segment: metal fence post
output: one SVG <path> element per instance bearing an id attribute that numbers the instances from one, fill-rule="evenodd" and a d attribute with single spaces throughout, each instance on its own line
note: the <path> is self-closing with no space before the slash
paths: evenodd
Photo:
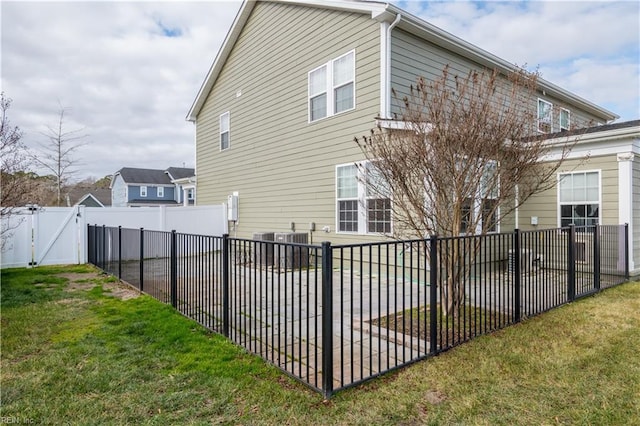
<path id="1" fill-rule="evenodd" d="M 144 228 L 140 228 L 140 249 L 139 272 L 139 289 L 142 293 L 144 286 L 144 232 Z"/>
<path id="2" fill-rule="evenodd" d="M 122 226 L 118 226 L 118 279 L 122 279 Z"/>
<path id="3" fill-rule="evenodd" d="M 222 244 L 222 290 L 223 330 L 223 336 L 229 337 L 229 283 L 229 235 L 224 233 Z"/>
<path id="4" fill-rule="evenodd" d="M 594 277 L 594 286 L 595 290 L 600 290 L 601 286 L 601 265 L 600 242 L 600 235 L 601 225 L 595 225 L 595 229 L 593 235 L 593 253 L 594 265 L 593 269 Z"/>
<path id="5" fill-rule="evenodd" d="M 101 269 L 106 270 L 106 245 L 107 247 L 106 240 L 106 226 L 102 224 L 102 254 L 101 265 Z"/>
<path id="6" fill-rule="evenodd" d="M 324 397 L 329 398 L 333 392 L 333 302 L 332 298 L 333 276 L 333 256 L 330 242 L 322 242 L 322 341 L 322 386 Z"/>
<path id="7" fill-rule="evenodd" d="M 575 227 L 573 224 L 569 224 L 569 230 L 567 252 L 567 296 L 569 303 L 575 299 L 575 284 L 576 280 L 575 267 Z"/>
<path id="8" fill-rule="evenodd" d="M 172 229 L 171 234 L 171 239 L 170 262 L 170 297 L 172 306 L 177 309 L 177 250 L 176 231 Z"/>
<path id="9" fill-rule="evenodd" d="M 87 260 L 89 264 L 93 264 L 94 263 L 92 257 L 92 233 L 91 225 L 87 223 Z"/>
<path id="10" fill-rule="evenodd" d="M 521 235 L 519 230 L 517 227 L 514 231 L 514 236 L 513 245 L 515 253 L 514 255 L 515 261 L 513 266 L 514 276 L 514 320 L 516 323 L 521 321 Z"/>
<path id="11" fill-rule="evenodd" d="M 625 263 L 624 261 L 625 267 L 625 279 L 628 281 L 630 278 L 630 266 L 629 255 L 630 251 L 629 244 L 629 224 L 625 222 L 624 227 L 624 255 Z"/>
<path id="12" fill-rule="evenodd" d="M 437 334 L 438 330 L 437 325 L 437 283 L 438 277 L 437 264 L 438 266 L 437 257 L 438 249 L 437 251 L 438 238 L 435 234 L 430 237 L 429 257 L 430 267 L 430 279 L 429 283 L 430 289 L 430 353 L 435 355 L 437 352 L 438 338 Z"/>

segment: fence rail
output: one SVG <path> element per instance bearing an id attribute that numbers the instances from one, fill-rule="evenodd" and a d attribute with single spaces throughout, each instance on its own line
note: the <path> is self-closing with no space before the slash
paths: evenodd
<path id="1" fill-rule="evenodd" d="M 474 236 L 342 245 L 312 245 L 252 240 L 88 225 L 88 258 L 90 262 L 176 309 L 206 327 L 225 336 L 328 397 L 337 390 L 352 386 L 413 362 L 449 349 L 480 335 L 494 331 L 627 280 L 628 276 L 628 229 L 627 225 L 578 227 Z"/>

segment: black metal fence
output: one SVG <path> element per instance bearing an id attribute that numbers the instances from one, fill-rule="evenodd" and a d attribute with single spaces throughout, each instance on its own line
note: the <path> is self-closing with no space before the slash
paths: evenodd
<path id="1" fill-rule="evenodd" d="M 118 277 L 249 350 L 328 397 L 334 392 L 443 351 L 483 334 L 489 333 L 628 279 L 628 227 L 602 225 L 462 237 L 340 245 L 324 242 L 320 246 L 152 231 L 90 226 L 88 234 L 89 262 Z"/>

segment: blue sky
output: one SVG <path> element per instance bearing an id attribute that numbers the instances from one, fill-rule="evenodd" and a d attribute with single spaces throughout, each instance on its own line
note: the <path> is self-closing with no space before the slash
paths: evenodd
<path id="1" fill-rule="evenodd" d="M 68 129 L 84 128 L 88 144 L 80 150 L 79 177 L 101 177 L 125 166 L 163 168 L 170 166 L 195 166 L 194 126 L 184 118 L 240 6 L 240 1 L 215 1 L 181 2 L 174 1 L 106 2 L 79 1 L 67 2 L 23 2 L 1 1 L 0 6 L 2 37 L 1 74 L 2 90 L 14 101 L 9 118 L 24 130 L 26 143 L 33 147 L 44 140 L 40 132 L 55 123 L 60 103 L 68 108 Z M 395 1 L 398 6 L 512 63 L 539 68 L 544 78 L 620 115 L 620 121 L 640 118 L 640 1 L 578 2 L 552 1 L 506 2 L 433 2 Z"/>

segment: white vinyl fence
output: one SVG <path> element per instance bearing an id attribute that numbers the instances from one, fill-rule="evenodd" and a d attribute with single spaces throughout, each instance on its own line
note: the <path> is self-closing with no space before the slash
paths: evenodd
<path id="1" fill-rule="evenodd" d="M 87 225 L 121 226 L 127 228 L 166 231 L 174 230 L 183 233 L 220 236 L 227 232 L 226 207 L 222 204 L 210 206 L 176 207 L 102 208 L 81 206 L 67 207 L 47 207 L 34 209 L 24 208 L 19 209 L 7 219 L 3 219 L 2 227 L 11 229 L 1 252 L 0 264 L 2 268 L 60 264 L 77 264 L 86 262 Z"/>

